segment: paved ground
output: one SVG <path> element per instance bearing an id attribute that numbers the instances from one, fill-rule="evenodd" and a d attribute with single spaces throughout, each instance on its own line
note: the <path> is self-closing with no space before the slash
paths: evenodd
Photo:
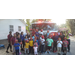
<path id="1" fill-rule="evenodd" d="M 8 44 L 6 39 L 5 41 L 7 42 L 1 41 L 0 40 L 0 44 L 3 43 L 5 44 L 5 48 L 0 48 L 0 55 L 12 55 L 12 52 L 8 51 L 11 53 L 6 53 L 6 48 Z M 66 54 L 68 55 L 75 55 L 75 38 L 73 37 L 71 37 L 71 51 Z M 42 54 L 41 55 L 57 55 L 57 53 L 50 52 L 52 53 L 50 54 L 46 54 L 44 53 Z M 21 55 L 25 55 L 23 53 L 23 51 Z M 40 52 L 39 54 L 38 52 L 38 55 L 40 55 Z M 63 54 L 62 52 L 61 54 Z"/>

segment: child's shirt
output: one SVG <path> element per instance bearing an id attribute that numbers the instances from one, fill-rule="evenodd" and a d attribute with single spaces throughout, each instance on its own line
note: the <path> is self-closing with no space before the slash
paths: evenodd
<path id="1" fill-rule="evenodd" d="M 29 43 L 26 42 L 25 44 L 25 48 L 29 48 Z"/>
<path id="2" fill-rule="evenodd" d="M 39 54 L 37 52 L 37 48 L 39 47 L 33 47 L 34 51 L 34 54 Z"/>
<path id="3" fill-rule="evenodd" d="M 35 33 L 37 37 L 39 37 L 39 33 L 37 32 Z"/>
<path id="4" fill-rule="evenodd" d="M 49 33 L 47 33 L 47 38 L 49 35 Z"/>
<path id="5" fill-rule="evenodd" d="M 33 35 L 33 38 L 32 36 L 34 42 L 35 38 Z"/>
<path id="6" fill-rule="evenodd" d="M 52 46 L 53 40 L 54 39 L 49 39 L 49 38 L 45 41 L 47 41 L 47 46 Z"/>
<path id="7" fill-rule="evenodd" d="M 33 44 L 36 45 L 37 48 L 38 46 L 37 42 Z"/>
<path id="8" fill-rule="evenodd" d="M 46 39 L 41 39 L 41 44 L 44 45 L 45 43 L 44 44 L 45 40 Z"/>
<path id="9" fill-rule="evenodd" d="M 37 40 L 37 44 L 40 45 L 40 40 Z"/>
<path id="10" fill-rule="evenodd" d="M 15 50 L 19 50 L 19 48 L 20 44 L 18 43 L 16 43 L 14 44 Z"/>
<path id="11" fill-rule="evenodd" d="M 29 39 L 28 38 L 26 39 L 25 40 L 25 41 Z"/>
<path id="12" fill-rule="evenodd" d="M 29 46 L 31 46 L 32 48 L 33 44 L 33 40 L 30 40 L 29 42 Z"/>
<path id="13" fill-rule="evenodd" d="M 69 43 L 67 43 L 69 42 L 64 40 L 63 43 L 63 47 L 67 47 Z"/>
<path id="14" fill-rule="evenodd" d="M 57 43 L 57 47 L 62 47 L 62 41 L 57 41 L 58 45 Z M 61 43 L 58 43 L 59 42 Z"/>

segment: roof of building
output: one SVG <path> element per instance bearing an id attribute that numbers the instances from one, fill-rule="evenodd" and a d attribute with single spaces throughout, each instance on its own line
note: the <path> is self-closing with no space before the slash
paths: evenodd
<path id="1" fill-rule="evenodd" d="M 28 26 L 22 19 L 18 19 L 27 26 Z"/>

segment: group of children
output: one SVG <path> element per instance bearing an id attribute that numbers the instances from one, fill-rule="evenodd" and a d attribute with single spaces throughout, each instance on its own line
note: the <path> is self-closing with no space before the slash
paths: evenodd
<path id="1" fill-rule="evenodd" d="M 9 53 L 8 50 L 10 46 L 10 51 L 12 51 L 12 45 L 13 47 L 13 54 L 16 53 L 16 55 L 20 55 L 23 50 L 24 52 L 24 54 L 31 54 L 38 55 L 38 53 L 39 51 L 41 55 L 43 52 L 51 54 L 50 53 L 52 49 L 53 52 L 57 52 L 59 56 L 60 55 L 62 50 L 63 52 L 63 53 L 65 56 L 68 50 L 68 48 L 69 42 L 68 42 L 66 37 L 61 34 L 63 33 L 56 33 L 55 35 L 49 34 L 49 30 L 48 30 L 46 35 L 44 37 L 43 33 L 43 29 L 42 28 L 40 33 L 39 34 L 38 29 L 34 29 L 32 30 L 31 28 L 31 32 L 29 35 L 28 31 L 24 36 L 23 31 L 20 35 L 19 33 L 14 34 L 14 36 L 12 36 L 11 31 L 9 35 L 8 34 L 8 39 L 9 45 L 8 43 L 7 51 L 5 52 Z"/>

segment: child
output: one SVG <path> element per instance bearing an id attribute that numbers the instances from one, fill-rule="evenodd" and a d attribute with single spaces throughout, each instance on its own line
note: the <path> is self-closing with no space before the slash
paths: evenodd
<path id="1" fill-rule="evenodd" d="M 48 37 L 46 41 L 47 45 L 47 49 L 45 53 L 49 52 L 50 55 L 50 51 L 53 46 L 53 38 L 52 40 L 50 35 L 49 38 Z"/>
<path id="2" fill-rule="evenodd" d="M 18 40 L 16 40 L 16 43 L 14 45 L 16 53 L 16 55 L 19 55 L 19 49 L 20 43 L 19 45 Z"/>
<path id="3" fill-rule="evenodd" d="M 68 48 L 67 48 L 69 43 L 68 42 L 66 37 L 64 37 L 63 44 L 63 48 L 64 52 L 63 55 L 66 55 L 67 53 Z"/>
<path id="4" fill-rule="evenodd" d="M 35 55 L 39 54 L 37 52 L 37 48 L 38 48 L 35 44 L 33 48 L 34 50 L 34 55 Z"/>
<path id="5" fill-rule="evenodd" d="M 28 54 L 29 54 L 29 42 L 30 41 L 26 40 L 25 47 L 25 55 L 27 50 Z"/>
<path id="6" fill-rule="evenodd" d="M 37 50 L 38 46 L 37 41 L 35 39 L 33 48 L 34 50 L 34 55 L 37 55 L 38 54 Z"/>
<path id="7" fill-rule="evenodd" d="M 43 36 L 40 37 L 42 37 L 40 41 L 41 41 L 41 52 L 42 54 L 44 50 L 45 40 Z"/>
<path id="8" fill-rule="evenodd" d="M 32 36 L 33 40 L 34 41 L 36 37 L 35 33 L 33 37 Z"/>
<path id="9" fill-rule="evenodd" d="M 20 49 L 22 42 L 21 38 L 20 37 L 20 33 L 17 38 L 18 41 L 20 45 L 19 48 L 19 54 L 21 54 L 21 50 Z"/>
<path id="10" fill-rule="evenodd" d="M 33 40 L 34 39 L 30 38 L 29 43 L 29 47 L 30 53 L 34 53 L 33 50 Z"/>
<path id="11" fill-rule="evenodd" d="M 38 53 L 39 51 L 40 41 L 39 37 L 37 37 L 37 41 L 36 39 L 38 46 Z"/>
<path id="12" fill-rule="evenodd" d="M 25 41 L 29 40 L 28 39 L 26 35 L 25 37 Z"/>
<path id="13" fill-rule="evenodd" d="M 59 56 L 61 53 L 62 43 L 61 38 L 58 38 L 57 45 L 57 52 Z"/>
<path id="14" fill-rule="evenodd" d="M 39 34 L 38 29 L 36 29 L 36 33 L 35 33 L 38 38 L 39 36 Z"/>

